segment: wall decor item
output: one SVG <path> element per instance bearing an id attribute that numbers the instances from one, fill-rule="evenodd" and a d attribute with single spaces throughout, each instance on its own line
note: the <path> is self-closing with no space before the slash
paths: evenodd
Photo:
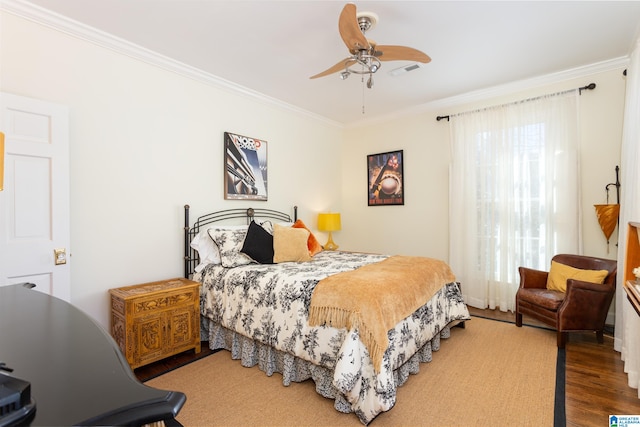
<path id="1" fill-rule="evenodd" d="M 368 155 L 367 158 L 368 186 L 368 206 L 393 205 L 404 205 L 403 157 L 403 150 L 399 150 L 390 152 Z"/>
<path id="2" fill-rule="evenodd" d="M 267 200 L 267 141 L 226 132 L 224 132 L 224 145 L 225 153 L 224 157 L 225 167 L 225 200 Z"/>
<path id="3" fill-rule="evenodd" d="M 612 234 L 618 224 L 620 209 L 620 187 L 621 185 L 619 179 L 619 166 L 615 166 L 616 182 L 607 184 L 605 187 L 606 195 L 606 204 L 598 204 L 594 205 L 598 221 L 607 241 L 607 253 L 609 253 L 609 242 Z M 615 204 L 609 204 L 609 186 L 616 186 L 616 195 L 617 195 Z"/>

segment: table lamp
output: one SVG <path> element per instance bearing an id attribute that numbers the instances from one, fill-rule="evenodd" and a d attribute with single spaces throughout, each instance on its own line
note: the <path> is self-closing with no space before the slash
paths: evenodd
<path id="1" fill-rule="evenodd" d="M 340 213 L 320 213 L 318 216 L 318 230 L 328 232 L 328 240 L 324 247 L 325 250 L 335 250 L 339 247 L 334 242 L 332 238 L 332 232 L 341 230 L 341 220 Z"/>

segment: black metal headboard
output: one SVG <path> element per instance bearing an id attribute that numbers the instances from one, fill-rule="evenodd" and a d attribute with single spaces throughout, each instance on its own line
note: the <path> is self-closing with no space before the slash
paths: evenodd
<path id="1" fill-rule="evenodd" d="M 284 222 L 295 222 L 297 219 L 297 206 L 293 206 L 294 214 L 293 219 L 290 214 L 269 209 L 255 208 L 240 208 L 217 211 L 200 216 L 190 227 L 189 212 L 190 206 L 185 204 L 184 209 L 184 277 L 189 278 L 194 271 L 199 262 L 198 253 L 190 245 L 191 242 L 204 226 L 214 223 L 236 219 L 245 219 L 247 224 L 256 218 L 267 220 L 274 220 Z"/>

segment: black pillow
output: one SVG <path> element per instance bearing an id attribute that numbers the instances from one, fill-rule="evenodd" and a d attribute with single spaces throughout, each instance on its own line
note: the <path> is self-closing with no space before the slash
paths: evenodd
<path id="1" fill-rule="evenodd" d="M 241 252 L 247 255 L 257 262 L 263 264 L 273 264 L 274 249 L 273 248 L 273 236 L 262 227 L 253 221 L 252 221 L 248 228 Z"/>

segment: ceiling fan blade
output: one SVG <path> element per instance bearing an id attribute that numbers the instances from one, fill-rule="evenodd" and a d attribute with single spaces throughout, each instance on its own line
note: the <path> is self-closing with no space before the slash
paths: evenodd
<path id="1" fill-rule="evenodd" d="M 375 49 L 375 56 L 381 61 L 389 61 L 404 60 L 427 63 L 431 61 L 430 57 L 424 53 L 416 49 L 404 46 L 384 45 L 377 45 Z"/>
<path id="2" fill-rule="evenodd" d="M 360 29 L 356 14 L 356 8 L 355 4 L 349 3 L 344 6 L 339 18 L 339 32 L 343 40 L 350 52 L 354 53 L 361 49 L 369 49 L 369 44 L 367 39 Z"/>
<path id="3" fill-rule="evenodd" d="M 326 76 L 345 69 L 345 62 L 346 62 L 348 58 L 344 59 L 328 69 L 322 72 L 311 77 L 309 79 L 313 79 Z"/>

